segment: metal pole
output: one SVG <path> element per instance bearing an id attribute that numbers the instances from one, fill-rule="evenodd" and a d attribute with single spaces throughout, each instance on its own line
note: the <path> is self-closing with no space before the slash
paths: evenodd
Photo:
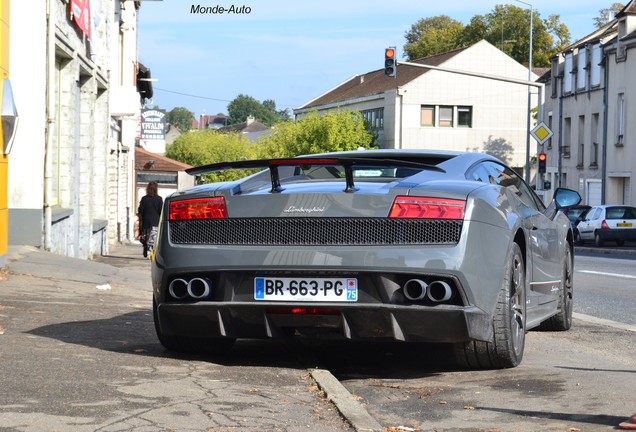
<path id="1" fill-rule="evenodd" d="M 526 151 L 525 180 L 529 184 L 530 180 L 530 141 L 531 119 L 531 86 L 528 87 L 527 128 Z M 533 8 L 532 4 L 519 0 L 515 0 L 518 2 L 526 5 L 530 7 L 530 15 L 529 54 L 528 77 L 528 81 L 532 81 L 532 64 L 533 42 Z"/>

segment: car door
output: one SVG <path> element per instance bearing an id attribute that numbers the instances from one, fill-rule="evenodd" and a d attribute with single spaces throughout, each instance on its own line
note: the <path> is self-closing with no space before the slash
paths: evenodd
<path id="1" fill-rule="evenodd" d="M 594 240 L 594 232 L 596 228 L 598 222 L 601 216 L 602 209 L 598 207 L 594 207 L 590 209 L 585 217 L 577 226 L 580 236 L 582 240 Z"/>
<path id="2" fill-rule="evenodd" d="M 520 215 L 523 219 L 523 224 L 528 236 L 527 247 L 531 255 L 527 261 L 526 273 L 529 281 L 527 292 L 527 306 L 529 319 L 533 318 L 529 315 L 545 315 L 552 309 L 557 299 L 558 291 L 558 280 L 560 280 L 562 269 L 562 258 L 559 254 L 560 248 L 557 228 L 555 222 L 544 214 L 545 208 L 540 200 L 521 178 L 511 169 L 493 162 L 489 162 L 484 164 L 489 172 L 489 178 L 496 183 L 505 187 L 517 196 L 523 204 L 519 209 Z"/>

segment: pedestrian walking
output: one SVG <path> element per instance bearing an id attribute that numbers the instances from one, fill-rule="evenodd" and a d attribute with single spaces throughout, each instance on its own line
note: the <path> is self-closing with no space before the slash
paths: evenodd
<path id="1" fill-rule="evenodd" d="M 138 209 L 139 227 L 139 239 L 143 247 L 143 256 L 147 258 L 149 250 L 151 252 L 154 245 L 163 203 L 162 197 L 158 195 L 158 186 L 157 182 L 151 182 L 147 184 L 146 195 L 142 198 Z"/>

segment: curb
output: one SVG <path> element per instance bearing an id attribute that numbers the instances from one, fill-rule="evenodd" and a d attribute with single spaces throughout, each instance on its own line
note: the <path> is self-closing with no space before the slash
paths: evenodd
<path id="1" fill-rule="evenodd" d="M 381 432 L 385 430 L 350 393 L 328 370 L 320 369 L 312 369 L 308 371 L 319 387 L 322 391 L 323 390 L 328 400 L 332 402 L 345 419 L 349 422 L 356 431 L 361 432 Z"/>
<path id="2" fill-rule="evenodd" d="M 592 316 L 574 312 L 573 314 L 573 318 L 583 321 L 595 324 L 633 332 L 636 332 L 636 326 L 622 323 L 606 319 L 599 318 Z"/>
<path id="3" fill-rule="evenodd" d="M 617 249 L 604 248 L 583 246 L 575 246 L 575 253 L 581 252 L 590 253 L 602 254 L 609 255 L 629 255 L 633 256 L 636 255 L 636 249 L 631 248 Z"/>

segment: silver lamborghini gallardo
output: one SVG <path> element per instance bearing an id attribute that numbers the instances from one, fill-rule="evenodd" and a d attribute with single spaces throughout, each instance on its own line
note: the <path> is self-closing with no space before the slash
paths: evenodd
<path id="1" fill-rule="evenodd" d="M 551 330 L 567 330 L 571 327 L 573 294 L 573 236 L 568 218 L 560 211 L 581 201 L 577 192 L 559 188 L 548 208 L 515 172 L 495 158 L 484 154 L 412 150 L 375 150 L 320 154 L 295 158 L 217 163 L 188 170 L 191 175 L 231 169 L 248 169 L 255 173 L 237 181 L 205 184 L 174 193 L 165 200 L 152 267 L 154 321 L 159 341 L 169 350 L 216 353 L 229 349 L 236 338 L 269 338 L 299 336 L 368 340 L 450 343 L 460 365 L 471 368 L 511 368 L 521 363 L 527 330 L 538 326 Z"/>

